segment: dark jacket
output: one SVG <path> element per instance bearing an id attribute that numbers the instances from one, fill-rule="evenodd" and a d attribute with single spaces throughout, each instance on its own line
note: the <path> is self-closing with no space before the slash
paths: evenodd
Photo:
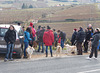
<path id="1" fill-rule="evenodd" d="M 77 42 L 82 43 L 84 41 L 85 37 L 85 33 L 82 28 L 78 31 L 77 36 Z"/>
<path id="2" fill-rule="evenodd" d="M 91 32 L 90 31 L 86 31 L 88 32 L 85 32 L 85 39 L 86 41 L 90 41 L 91 36 Z"/>
<path id="3" fill-rule="evenodd" d="M 54 32 L 54 41 L 56 41 L 58 37 L 57 32 Z"/>
<path id="4" fill-rule="evenodd" d="M 88 30 L 91 34 L 90 38 L 92 38 L 93 34 L 94 31 L 92 27 L 91 28 L 87 28 Z"/>
<path id="5" fill-rule="evenodd" d="M 61 31 L 59 35 L 59 39 L 60 37 L 62 41 L 63 39 L 63 42 L 66 38 L 66 34 L 65 33 Z"/>
<path id="6" fill-rule="evenodd" d="M 9 29 L 6 33 L 4 38 L 7 44 L 8 43 L 10 42 L 11 44 L 15 43 L 16 39 L 16 31 L 15 30 L 11 30 Z"/>
<path id="7" fill-rule="evenodd" d="M 38 37 L 39 42 L 43 42 L 43 35 L 45 31 L 46 30 L 40 30 Z"/>
<path id="8" fill-rule="evenodd" d="M 75 41 L 77 36 L 77 32 L 75 31 L 72 35 L 72 36 L 71 40 L 72 44 L 73 45 Z"/>
<path id="9" fill-rule="evenodd" d="M 100 37 L 100 32 L 98 32 L 94 33 L 94 34 L 91 41 L 92 41 L 92 45 L 93 47 L 97 47 L 99 43 Z"/>

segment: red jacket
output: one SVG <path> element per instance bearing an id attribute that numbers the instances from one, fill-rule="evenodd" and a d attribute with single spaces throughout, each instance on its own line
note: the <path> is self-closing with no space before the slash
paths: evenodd
<path id="1" fill-rule="evenodd" d="M 43 41 L 46 46 L 52 46 L 52 44 L 54 41 L 54 36 L 53 31 L 48 29 L 48 30 L 45 31 L 43 37 Z"/>
<path id="2" fill-rule="evenodd" d="M 31 21 L 29 26 L 32 28 L 32 33 L 34 39 L 36 33 L 35 33 L 34 29 L 35 30 L 33 27 L 33 22 L 32 24 Z"/>
<path id="3" fill-rule="evenodd" d="M 61 43 L 61 36 L 60 39 L 58 34 L 58 39 L 59 37 L 58 42 L 59 43 Z"/>

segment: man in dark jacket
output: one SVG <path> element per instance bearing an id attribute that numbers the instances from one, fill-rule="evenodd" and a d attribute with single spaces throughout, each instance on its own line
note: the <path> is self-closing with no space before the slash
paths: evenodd
<path id="1" fill-rule="evenodd" d="M 64 47 L 64 43 L 66 39 L 66 34 L 63 32 L 59 30 L 58 29 L 59 38 L 57 39 L 61 38 L 61 44 L 62 50 Z"/>
<path id="2" fill-rule="evenodd" d="M 79 30 L 77 36 L 77 45 L 78 55 L 82 55 L 82 44 L 84 40 L 85 36 L 85 32 L 84 32 L 82 27 L 79 27 Z"/>
<path id="3" fill-rule="evenodd" d="M 44 46 L 43 39 L 43 35 L 45 31 L 43 27 L 40 27 L 40 29 L 38 37 L 39 45 L 38 52 L 40 52 L 41 46 L 42 44 L 42 49 L 41 53 L 44 53 Z"/>
<path id="4" fill-rule="evenodd" d="M 77 44 L 75 43 L 77 35 L 77 29 L 74 29 L 74 33 L 72 35 L 71 41 L 72 45 L 73 45 Z"/>
<path id="5" fill-rule="evenodd" d="M 13 25 L 11 25 L 6 33 L 4 38 L 7 44 L 7 51 L 6 56 L 4 61 L 6 61 L 4 62 L 8 61 L 8 58 L 11 62 L 13 60 L 12 56 L 14 47 L 14 44 L 16 40 L 16 32 Z"/>
<path id="6" fill-rule="evenodd" d="M 86 59 L 91 59 L 93 56 L 93 51 L 95 54 L 95 59 L 97 59 L 97 48 L 99 44 L 100 36 L 100 32 L 98 28 L 94 30 L 96 31 L 95 32 L 91 40 L 92 42 L 92 47 L 91 52 L 89 56 L 90 57 Z"/>

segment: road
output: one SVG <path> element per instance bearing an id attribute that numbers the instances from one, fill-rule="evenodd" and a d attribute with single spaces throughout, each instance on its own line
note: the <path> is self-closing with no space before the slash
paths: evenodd
<path id="1" fill-rule="evenodd" d="M 27 60 L 19 61 L 21 60 L 16 61 L 16 60 L 12 62 L 6 62 L 0 61 L 0 73 L 100 73 L 100 57 L 98 57 L 98 60 L 93 59 L 91 60 L 86 60 L 86 57 L 88 56 L 71 56 L 73 57 L 69 56 L 71 57 L 66 56 L 68 57 L 54 58 L 45 58 L 36 60 L 32 59 L 31 60 Z"/>

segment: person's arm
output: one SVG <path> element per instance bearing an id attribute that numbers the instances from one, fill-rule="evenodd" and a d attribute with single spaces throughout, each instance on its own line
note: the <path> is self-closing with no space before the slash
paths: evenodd
<path id="1" fill-rule="evenodd" d="M 6 43 L 10 43 L 8 37 L 8 31 L 7 31 L 4 37 L 4 38 L 6 42 Z"/>
<path id="2" fill-rule="evenodd" d="M 33 39 L 30 38 L 30 34 L 29 32 L 27 36 L 26 34 L 28 40 L 31 41 Z"/>
<path id="3" fill-rule="evenodd" d="M 100 36 L 95 35 L 93 38 L 93 42 L 92 40 L 93 45 L 98 41 L 99 37 Z"/>

